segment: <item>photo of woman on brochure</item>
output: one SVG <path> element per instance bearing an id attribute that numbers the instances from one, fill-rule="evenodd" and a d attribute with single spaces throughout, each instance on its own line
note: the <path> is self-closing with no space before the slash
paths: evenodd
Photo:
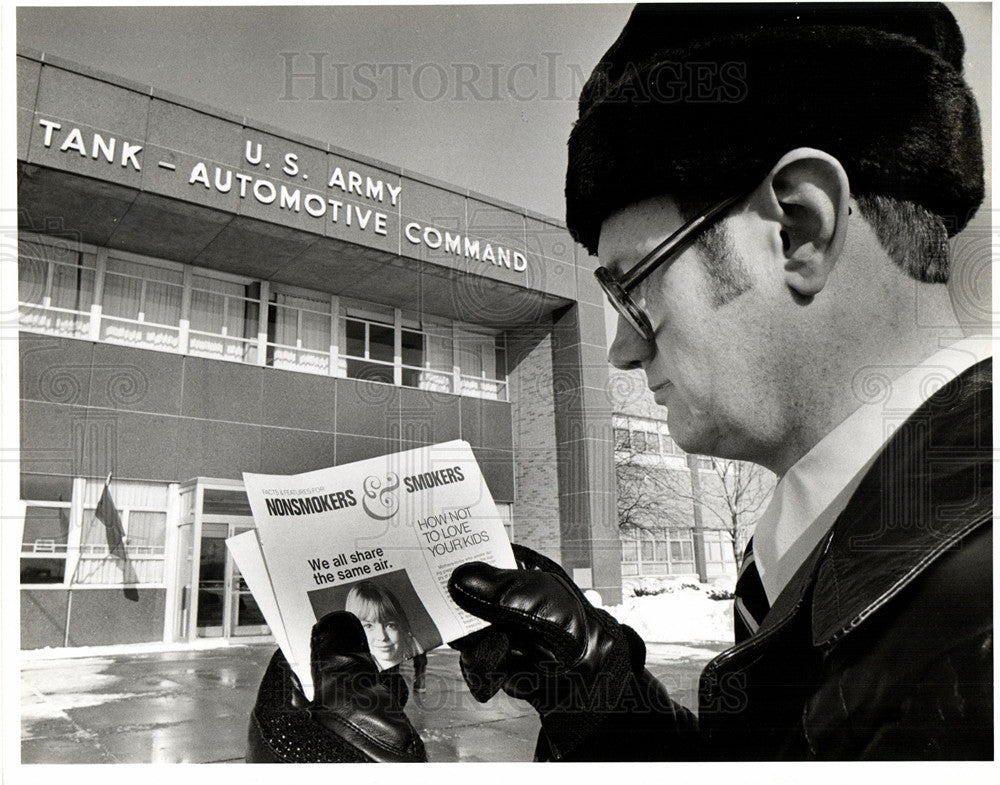
<path id="1" fill-rule="evenodd" d="M 360 621 L 368 638 L 369 650 L 381 670 L 394 667 L 407 660 L 417 658 L 424 664 L 426 651 L 439 645 L 444 641 L 423 604 L 419 599 L 404 570 L 397 570 L 377 577 L 339 586 L 335 586 L 308 592 L 317 619 L 332 611 L 345 610 L 355 615 Z"/>
<path id="2" fill-rule="evenodd" d="M 345 610 L 355 615 L 360 621 L 368 639 L 369 650 L 383 669 L 393 666 L 424 652 L 413 636 L 409 622 L 396 597 L 392 592 L 370 581 L 362 581 L 352 587 L 346 598 Z"/>

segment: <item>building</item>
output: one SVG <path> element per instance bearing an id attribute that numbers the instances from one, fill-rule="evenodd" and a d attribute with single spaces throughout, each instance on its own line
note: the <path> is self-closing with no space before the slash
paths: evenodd
<path id="1" fill-rule="evenodd" d="M 774 487 L 775 476 L 761 467 L 737 461 L 722 461 L 684 453 L 670 436 L 665 409 L 655 403 L 640 371 L 612 371 L 609 385 L 614 409 L 613 420 L 615 451 L 617 514 L 621 532 L 623 582 L 628 586 L 645 577 L 684 576 L 703 581 L 736 578 L 737 553 L 741 554 Z"/>
<path id="2" fill-rule="evenodd" d="M 602 295 L 564 227 L 552 219 L 366 157 L 38 53 L 24 52 L 17 59 L 22 544 L 21 555 L 21 632 L 23 648 L 257 635 L 268 631 L 223 545 L 226 537 L 253 526 L 241 481 L 241 472 L 295 473 L 460 437 L 471 443 L 514 539 L 560 561 L 581 587 L 597 589 L 608 603 L 620 600 L 620 549 L 615 514 Z M 127 537 L 128 570 L 111 556 L 95 507 L 108 475 Z"/>

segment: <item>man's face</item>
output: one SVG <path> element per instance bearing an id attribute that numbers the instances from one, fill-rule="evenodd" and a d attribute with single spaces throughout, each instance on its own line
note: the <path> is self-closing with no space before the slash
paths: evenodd
<path id="1" fill-rule="evenodd" d="M 753 239 L 744 216 L 735 214 L 728 223 L 732 257 L 719 262 L 742 266 L 746 290 L 720 305 L 718 282 L 709 274 L 701 248 L 695 245 L 651 274 L 632 294 L 650 318 L 656 341 L 647 342 L 621 317 L 609 355 L 610 363 L 621 369 L 643 368 L 657 404 L 667 406 L 669 433 L 685 452 L 756 460 L 775 430 L 776 400 L 769 400 L 775 379 L 769 377 L 773 348 L 770 340 L 774 325 L 769 323 L 766 304 L 771 283 L 755 269 Z M 671 199 L 655 197 L 611 215 L 602 225 L 598 249 L 601 264 L 620 276 L 684 222 Z"/>

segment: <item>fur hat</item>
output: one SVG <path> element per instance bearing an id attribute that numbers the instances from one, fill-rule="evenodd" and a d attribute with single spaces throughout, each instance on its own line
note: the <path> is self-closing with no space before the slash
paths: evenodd
<path id="1" fill-rule="evenodd" d="M 915 202 L 945 219 L 950 235 L 962 230 L 984 196 L 982 148 L 978 108 L 962 76 L 963 40 L 953 15 L 941 4 L 808 4 L 693 4 L 637 6 L 620 35 L 590 76 L 579 99 L 579 118 L 570 135 L 566 191 L 568 227 L 573 237 L 595 255 L 602 221 L 614 211 L 655 195 L 672 194 L 686 204 L 707 203 L 753 188 L 787 150 L 802 146 L 818 148 L 836 157 L 846 169 L 854 195 L 882 195 Z"/>

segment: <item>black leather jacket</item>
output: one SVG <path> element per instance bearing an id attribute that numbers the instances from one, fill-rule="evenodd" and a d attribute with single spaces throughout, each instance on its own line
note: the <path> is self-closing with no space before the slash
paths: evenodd
<path id="1" fill-rule="evenodd" d="M 897 430 L 826 537 L 805 562 L 776 601 L 757 634 L 712 659 L 701 675 L 698 718 L 675 704 L 669 718 L 618 717 L 631 732 L 609 734 L 615 745 L 603 745 L 599 733 L 579 748 L 575 757 L 596 760 L 626 760 L 655 758 L 716 760 L 863 759 L 993 759 L 991 361 L 984 361 L 941 389 Z"/>

